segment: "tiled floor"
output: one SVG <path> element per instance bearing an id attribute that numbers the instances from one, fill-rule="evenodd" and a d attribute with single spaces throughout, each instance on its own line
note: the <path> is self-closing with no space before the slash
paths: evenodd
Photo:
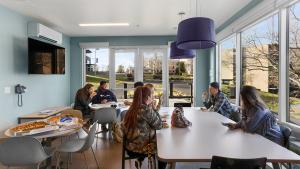
<path id="1" fill-rule="evenodd" d="M 103 138 L 103 136 L 99 136 L 99 138 L 94 140 L 98 140 L 97 149 L 95 142 L 93 146 L 96 154 L 96 156 L 100 164 L 101 169 L 121 169 L 121 158 L 122 144 L 118 143 L 115 143 L 107 138 Z M 73 154 L 72 157 L 72 162 L 70 166 L 71 169 L 84 169 L 86 168 L 84 160 L 84 156 L 81 154 Z M 209 166 L 208 164 L 192 163 L 178 163 L 176 167 L 176 169 L 196 169 L 203 168 L 208 168 Z M 91 151 L 86 152 L 86 153 L 89 169 L 96 169 L 97 167 Z M 126 161 L 126 169 L 135 169 L 134 162 L 134 160 L 131 160 L 131 164 L 130 166 L 129 161 L 130 160 Z M 142 169 L 147 169 L 147 158 L 142 165 Z M 61 142 L 59 140 L 55 141 L 54 140 L 53 146 L 57 145 Z M 12 167 L 9 169 L 22 169 L 19 167 Z M 62 158 L 63 161 L 66 161 L 66 156 L 65 154 Z M 6 167 L 0 165 L 0 169 L 5 169 Z M 33 168 L 35 167 L 27 167 L 25 168 L 28 169 Z M 55 158 L 53 162 L 54 164 L 55 162 Z"/>

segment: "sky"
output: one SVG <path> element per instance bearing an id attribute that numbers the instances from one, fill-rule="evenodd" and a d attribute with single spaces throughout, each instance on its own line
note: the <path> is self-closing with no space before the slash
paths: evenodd
<path id="1" fill-rule="evenodd" d="M 273 28 L 273 30 L 270 30 L 278 33 L 279 27 L 279 21 L 278 14 L 276 14 L 254 25 L 242 32 L 242 39 L 246 36 L 253 35 L 253 34 L 255 31 L 258 36 L 263 36 L 268 30 L 269 32 L 268 28 Z M 234 36 L 232 36 L 222 42 L 221 45 L 221 49 L 231 49 L 235 47 L 235 40 Z M 300 2 L 298 2 L 290 7 L 290 11 L 292 10 L 293 10 L 295 14 L 299 19 L 300 17 Z M 297 27 L 300 27 L 300 22 L 295 19 L 291 12 L 290 12 L 289 16 L 289 20 L 290 26 L 295 25 L 297 25 Z M 263 38 L 260 38 L 262 44 L 269 44 L 270 42 L 271 41 Z"/>
<path id="2" fill-rule="evenodd" d="M 98 63 L 95 64 L 97 64 L 99 68 L 99 71 L 108 71 L 109 59 L 109 49 L 107 48 L 97 49 L 91 48 L 93 49 L 86 49 L 89 50 L 93 53 L 87 53 L 86 55 L 90 57 L 92 63 L 95 63 L 95 57 L 96 58 L 98 58 Z M 125 70 L 130 67 L 134 67 L 134 60 L 135 54 L 134 52 L 121 50 L 120 51 L 116 50 L 115 67 L 115 71 L 117 71 L 119 65 L 123 65 Z M 160 57 L 164 54 L 161 52 L 153 51 L 155 52 L 145 52 L 143 53 L 144 57 L 144 60 L 150 59 L 150 58 L 154 57 L 157 52 L 157 56 L 163 59 Z"/>
<path id="3" fill-rule="evenodd" d="M 250 27 L 244 31 L 242 33 L 242 39 L 243 41 L 243 37 L 254 35 L 254 33 L 256 33 L 258 37 L 262 37 L 268 32 L 271 31 L 277 33 L 278 33 L 278 15 L 276 14 L 272 16 Z M 235 38 L 236 37 L 232 36 L 230 37 L 221 43 L 221 49 L 231 49 L 235 47 Z M 261 38 L 260 39 L 260 40 L 262 43 L 263 44 L 270 44 L 271 41 L 269 39 Z M 246 46 L 245 42 L 242 42 L 243 47 L 245 44 Z"/>
<path id="4" fill-rule="evenodd" d="M 99 71 L 105 71 L 109 64 L 109 49 L 107 48 L 104 49 L 88 49 L 93 52 L 91 53 L 86 55 L 92 58 L 92 63 L 96 62 L 95 61 L 94 57 L 98 58 L 98 63 L 95 63 L 98 65 L 99 69 Z M 133 68 L 134 64 L 134 52 L 120 52 L 116 51 L 115 68 L 116 71 L 118 67 L 118 66 L 122 64 L 125 68 L 125 71 L 128 67 L 132 66 Z"/>

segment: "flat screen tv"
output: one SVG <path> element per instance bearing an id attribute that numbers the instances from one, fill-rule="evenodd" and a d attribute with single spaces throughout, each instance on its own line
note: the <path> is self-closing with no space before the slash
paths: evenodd
<path id="1" fill-rule="evenodd" d="M 37 40 L 36 39 L 28 38 L 28 57 L 29 55 L 28 64 L 28 73 L 31 74 L 65 74 L 65 48 L 54 45 Z"/>

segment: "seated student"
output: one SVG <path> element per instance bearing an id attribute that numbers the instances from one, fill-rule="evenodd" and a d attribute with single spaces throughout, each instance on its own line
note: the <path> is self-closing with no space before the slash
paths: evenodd
<path id="1" fill-rule="evenodd" d="M 100 85 L 97 90 L 97 95 L 92 99 L 92 103 L 95 104 L 104 104 L 108 102 L 117 102 L 117 100 L 115 94 L 111 91 L 107 89 L 107 82 L 105 81 L 100 81 Z"/>
<path id="2" fill-rule="evenodd" d="M 136 89 L 138 87 L 144 86 L 144 83 L 140 81 L 136 82 L 134 84 L 134 89 Z M 131 102 L 127 100 L 126 101 L 125 99 L 124 104 L 129 106 L 133 103 Z"/>
<path id="3" fill-rule="evenodd" d="M 140 81 L 136 82 L 134 84 L 134 91 L 137 87 L 141 87 L 144 86 L 144 83 Z M 128 110 L 125 110 L 120 113 L 120 117 L 121 121 L 123 120 L 127 111 Z M 125 100 L 124 103 L 125 105 L 129 106 L 133 103 L 131 101 Z"/>
<path id="4" fill-rule="evenodd" d="M 94 91 L 93 86 L 92 84 L 86 84 L 85 86 L 77 91 L 75 99 L 74 109 L 79 110 L 82 112 L 84 118 L 92 116 L 91 115 L 91 111 L 93 110 L 90 110 L 89 106 L 88 106 L 91 100 L 96 94 Z"/>
<path id="5" fill-rule="evenodd" d="M 138 87 L 144 86 L 144 83 L 140 81 L 138 81 L 134 83 L 134 88 L 136 89 Z"/>
<path id="6" fill-rule="evenodd" d="M 229 118 L 230 115 L 234 110 L 224 93 L 220 91 L 219 86 L 220 85 L 216 82 L 211 82 L 213 83 L 210 83 L 209 91 L 211 95 L 211 96 L 207 102 L 207 94 L 203 94 L 203 98 L 204 102 L 203 101 L 204 106 L 208 109 L 208 111 L 218 112 L 220 114 Z"/>
<path id="7" fill-rule="evenodd" d="M 153 96 L 151 90 L 147 87 L 139 87 L 135 90 L 134 95 L 133 102 L 125 116 L 125 117 L 122 123 L 122 128 L 124 136 L 126 139 L 125 147 L 129 156 L 133 156 L 137 155 L 141 156 L 136 163 L 136 167 L 139 168 L 141 167 L 141 163 L 147 155 L 149 150 L 152 154 L 156 153 L 156 141 L 155 130 L 159 130 L 163 127 L 163 123 L 157 111 L 153 110 L 151 106 L 153 100 Z M 166 167 L 166 163 L 158 160 L 158 168 L 163 169 Z M 148 144 L 150 144 L 150 150 L 149 148 Z"/>
<path id="8" fill-rule="evenodd" d="M 157 104 L 156 100 L 153 100 L 152 104 L 152 108 L 157 111 L 160 109 L 161 101 L 161 95 Z M 150 88 L 153 96 L 154 96 L 155 92 L 154 85 L 150 83 L 146 84 L 143 86 Z"/>
<path id="9" fill-rule="evenodd" d="M 235 124 L 231 123 L 228 124 L 230 129 L 236 129 L 240 128 L 245 131 L 251 133 L 256 133 L 261 135 L 272 141 L 282 145 L 283 141 L 283 137 L 279 126 L 276 121 L 276 119 L 272 113 L 270 111 L 262 100 L 257 91 L 255 87 L 249 86 L 243 86 L 241 90 L 240 95 L 242 115 L 242 120 L 239 122 Z"/>

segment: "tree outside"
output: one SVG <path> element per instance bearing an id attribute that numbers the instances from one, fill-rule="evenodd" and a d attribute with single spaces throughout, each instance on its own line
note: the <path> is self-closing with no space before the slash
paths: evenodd
<path id="1" fill-rule="evenodd" d="M 119 65 L 117 71 L 117 73 L 124 73 L 125 71 L 125 69 L 123 65 Z"/>
<path id="2" fill-rule="evenodd" d="M 186 73 L 185 63 L 181 61 L 180 61 L 176 63 L 176 68 L 175 73 L 176 75 L 180 75 L 180 76 Z"/>
<path id="3" fill-rule="evenodd" d="M 279 102 L 278 100 L 279 78 L 279 45 L 278 14 L 276 14 L 241 33 L 242 34 L 242 85 L 250 85 L 254 86 L 260 90 L 260 93 L 263 99 L 271 110 L 278 113 Z M 289 104 L 290 112 L 289 116 L 291 121 L 300 124 L 300 49 L 300 6 L 298 2 L 296 5 L 292 6 L 289 11 L 289 55 L 288 70 L 289 74 L 288 78 L 289 86 Z M 227 82 L 234 78 L 234 72 L 232 72 L 235 68 L 234 59 L 225 59 L 220 63 L 228 69 L 224 71 L 228 71 L 225 76 L 227 76 Z M 233 48 L 229 48 L 222 52 L 229 58 L 235 55 Z M 229 87 L 232 85 L 229 83 L 222 86 L 222 90 L 230 93 Z"/>

